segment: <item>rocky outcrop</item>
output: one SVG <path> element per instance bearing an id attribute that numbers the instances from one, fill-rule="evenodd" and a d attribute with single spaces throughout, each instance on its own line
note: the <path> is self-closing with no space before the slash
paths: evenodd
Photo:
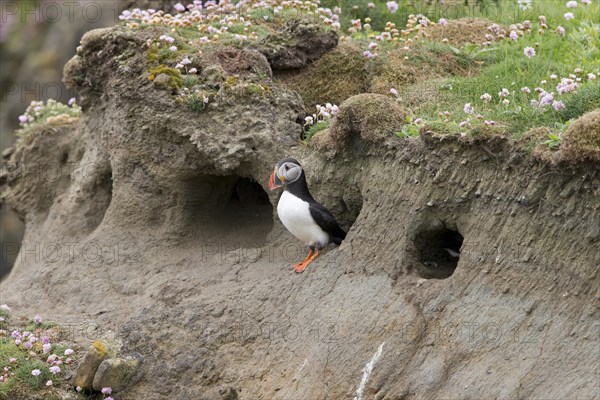
<path id="1" fill-rule="evenodd" d="M 32 161 L 70 166 L 70 173 L 53 186 L 23 172 L 8 178 L 2 194 L 12 206 L 20 207 L 27 224 L 21 259 L 2 285 L 3 301 L 27 311 L 31 307 L 57 319 L 86 316 L 117 332 L 124 342 L 123 351 L 144 355 L 141 381 L 119 393 L 120 399 L 274 399 L 356 398 L 361 399 L 432 398 L 591 398 L 597 393 L 597 372 L 592 368 L 599 355 L 597 324 L 599 309 L 600 167 L 586 160 L 557 166 L 536 160 L 503 138 L 471 140 L 428 133 L 408 140 L 381 133 L 365 141 L 360 134 L 368 128 L 348 117 L 348 143 L 332 157 L 299 143 L 303 107 L 297 94 L 273 83 L 269 75 L 245 67 L 246 74 L 231 72 L 231 58 L 207 57 L 200 70 L 224 71 L 224 79 L 216 79 L 218 93 L 201 112 L 193 111 L 148 79 L 146 57 L 126 50 L 142 46 L 147 37 L 117 28 L 86 35 L 84 48 L 69 65 L 66 78 L 82 93 L 83 113 L 78 126 L 35 136 L 11 158 L 20 168 Z M 275 216 L 276 193 L 265 191 L 274 162 L 290 154 L 303 163 L 313 194 L 337 216 L 349 235 L 339 248 L 331 248 L 300 276 L 286 268 L 303 257 L 306 249 L 282 228 Z M 46 252 L 51 244 L 64 250 L 50 261 Z M 262 93 L 250 84 L 268 87 Z"/>

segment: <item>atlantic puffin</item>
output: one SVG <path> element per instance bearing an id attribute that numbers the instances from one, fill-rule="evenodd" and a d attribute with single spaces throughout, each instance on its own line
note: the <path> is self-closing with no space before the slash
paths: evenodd
<path id="1" fill-rule="evenodd" d="M 305 259 L 292 267 L 297 273 L 302 273 L 311 262 L 318 257 L 324 247 L 331 243 L 340 244 L 346 238 L 346 233 L 339 225 L 333 215 L 313 198 L 308 189 L 305 175 L 302 167 L 298 161 L 292 158 L 286 158 L 277 162 L 269 180 L 269 189 L 273 190 L 282 187 L 284 191 L 277 205 L 277 211 L 279 218 L 287 230 L 309 247 L 309 253 Z"/>

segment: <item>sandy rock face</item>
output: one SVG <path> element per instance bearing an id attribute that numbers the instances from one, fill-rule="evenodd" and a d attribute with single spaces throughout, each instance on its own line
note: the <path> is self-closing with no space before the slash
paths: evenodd
<path id="1" fill-rule="evenodd" d="M 69 65 L 66 78 L 82 92 L 84 112 L 78 126 L 36 137 L 10 157 L 20 166 L 30 159 L 68 163 L 72 173 L 39 195 L 39 175 L 18 174 L 8 177 L 1 193 L 12 206 L 28 201 L 21 209 L 27 224 L 23 246 L 32 251 L 22 257 L 2 286 L 3 301 L 26 311 L 34 306 L 27 299 L 36 297 L 35 311 L 57 319 L 90 318 L 117 332 L 124 342 L 123 354 L 138 352 L 144 357 L 141 381 L 119 393 L 121 399 L 187 399 L 448 398 L 590 398 L 597 393 L 597 372 L 591 367 L 599 356 L 597 328 L 599 283 L 600 167 L 590 162 L 552 167 L 515 150 L 502 139 L 471 142 L 428 134 L 412 140 L 383 135 L 365 141 L 357 131 L 347 132 L 352 141 L 332 157 L 299 144 L 303 107 L 297 94 L 273 84 L 268 74 L 238 73 L 238 80 L 231 80 L 230 58 L 208 57 L 199 68 L 223 71 L 224 79 L 211 79 L 199 85 L 219 85 L 219 95 L 203 112 L 194 112 L 149 81 L 144 56 L 116 57 L 144 43 L 146 38 L 118 29 L 89 33 L 84 48 Z M 307 249 L 283 229 L 274 212 L 278 194 L 265 190 L 274 163 L 288 154 L 301 160 L 314 196 L 334 213 L 349 235 L 339 248 L 331 248 L 299 276 L 286 268 L 304 257 Z M 50 243 L 71 246 L 67 256 L 49 262 L 42 250 Z M 238 58 L 263 69 L 266 55 Z M 267 84 L 271 91 L 259 95 L 247 90 L 250 84 Z"/>

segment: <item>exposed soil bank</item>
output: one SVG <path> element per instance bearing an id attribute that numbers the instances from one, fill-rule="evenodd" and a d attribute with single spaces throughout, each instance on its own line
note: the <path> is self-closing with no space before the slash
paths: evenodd
<path id="1" fill-rule="evenodd" d="M 19 261 L 2 286 L 2 302 L 60 320 L 95 321 L 120 333 L 127 349 L 145 356 L 145 376 L 137 385 L 119 394 L 123 399 L 156 398 L 182 399 L 459 398 L 595 398 L 598 392 L 598 342 L 600 239 L 600 165 L 589 162 L 551 166 L 515 149 L 504 138 L 470 141 L 424 133 L 419 139 L 377 138 L 367 142 L 352 126 L 332 159 L 329 151 L 298 145 L 303 106 L 297 94 L 274 84 L 267 96 L 223 96 L 202 113 L 192 113 L 145 79 L 143 55 L 116 62 L 115 55 L 146 40 L 117 29 L 86 34 L 83 52 L 68 66 L 67 77 L 83 95 L 84 114 L 79 124 L 34 137 L 11 157 L 18 168 L 8 176 L 1 195 L 25 218 L 27 228 Z M 265 191 L 273 163 L 287 155 L 296 156 L 304 166 L 313 195 L 331 210 L 350 233 L 340 247 L 331 249 L 299 276 L 286 267 L 304 257 L 305 248 L 283 228 L 275 216 L 276 193 Z M 51 180 L 39 171 L 70 165 L 69 172 Z M 372 372 L 364 376 L 363 367 L 372 360 Z M 268 73 L 259 78 L 271 83 Z"/>

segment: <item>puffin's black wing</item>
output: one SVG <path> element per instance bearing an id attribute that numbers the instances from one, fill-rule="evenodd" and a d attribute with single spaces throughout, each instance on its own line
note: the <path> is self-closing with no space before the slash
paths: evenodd
<path id="1" fill-rule="evenodd" d="M 309 210 L 312 217 L 319 226 L 324 231 L 330 235 L 330 241 L 338 245 L 342 243 L 340 242 L 346 237 L 346 233 L 339 225 L 332 214 L 324 207 L 320 204 L 315 202 L 309 202 Z"/>

